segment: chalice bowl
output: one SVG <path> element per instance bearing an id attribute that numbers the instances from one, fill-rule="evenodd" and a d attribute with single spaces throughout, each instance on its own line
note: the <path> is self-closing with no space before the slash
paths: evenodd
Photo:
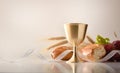
<path id="1" fill-rule="evenodd" d="M 77 50 L 78 46 L 82 43 L 84 39 L 86 34 L 87 28 L 88 25 L 83 23 L 67 23 L 69 24 L 65 24 L 64 26 L 66 37 L 68 42 L 72 44 L 73 48 L 73 53 L 72 57 L 66 62 L 75 63 L 79 62 L 79 59 L 77 55 Z"/>

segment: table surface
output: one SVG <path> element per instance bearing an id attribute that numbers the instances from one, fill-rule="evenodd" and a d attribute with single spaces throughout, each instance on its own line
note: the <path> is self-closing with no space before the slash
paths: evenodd
<path id="1" fill-rule="evenodd" d="M 111 63 L 113 62 L 109 63 L 87 63 L 89 62 L 83 63 L 69 63 L 57 61 L 58 62 L 52 61 L 47 61 L 41 60 L 37 58 L 24 58 L 26 59 L 15 61 L 0 61 L 0 73 L 12 73 L 10 72 L 15 73 L 120 73 L 120 63 Z M 75 69 L 73 67 L 74 65 Z"/>

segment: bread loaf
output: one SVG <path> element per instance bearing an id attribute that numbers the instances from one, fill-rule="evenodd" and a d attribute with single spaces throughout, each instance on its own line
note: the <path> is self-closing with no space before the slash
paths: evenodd
<path id="1" fill-rule="evenodd" d="M 104 55 L 105 57 L 106 52 L 103 46 L 104 45 L 92 44 L 90 45 L 85 46 L 87 47 L 81 48 L 80 47 L 79 51 L 84 57 L 84 58 L 88 59 L 92 61 L 97 61 L 103 57 Z"/>
<path id="2" fill-rule="evenodd" d="M 97 61 L 104 57 L 106 53 L 106 51 L 103 46 L 104 45 L 94 44 L 86 44 L 88 45 L 79 48 L 79 46 L 77 52 L 81 54 L 83 54 L 81 55 L 85 58 L 84 59 L 80 58 L 82 57 L 77 54 L 79 56 L 77 57 L 85 61 L 87 59 L 91 61 Z M 57 57 L 59 56 L 64 53 L 64 52 L 68 50 L 72 50 L 72 47 L 65 46 L 61 46 L 56 48 L 52 51 L 51 55 L 53 59 L 59 58 Z M 72 56 L 73 52 L 71 52 L 73 51 L 69 52 L 61 58 L 60 59 L 65 61 L 69 60 Z"/>
<path id="3" fill-rule="evenodd" d="M 61 46 L 56 48 L 52 51 L 51 55 L 53 59 L 55 59 L 64 52 L 68 50 L 71 50 L 73 48 L 65 46 Z M 70 59 L 72 55 L 72 51 L 68 53 L 62 58 L 61 59 L 61 60 L 65 60 L 65 61 Z"/>

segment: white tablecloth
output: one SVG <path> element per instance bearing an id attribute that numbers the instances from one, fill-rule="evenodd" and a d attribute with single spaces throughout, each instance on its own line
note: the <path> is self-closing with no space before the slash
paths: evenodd
<path id="1" fill-rule="evenodd" d="M 12 73 L 10 72 L 15 73 L 73 73 L 73 70 L 71 66 L 74 65 L 75 65 L 76 69 L 76 73 L 120 73 L 120 63 L 82 63 L 70 64 L 63 62 L 47 61 L 40 60 L 39 58 L 35 57 L 28 57 L 14 62 L 10 61 L 1 61 L 0 64 L 0 73 Z"/>

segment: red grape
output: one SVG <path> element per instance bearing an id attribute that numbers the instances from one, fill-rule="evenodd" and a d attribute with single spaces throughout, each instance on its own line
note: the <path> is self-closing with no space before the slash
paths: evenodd
<path id="1" fill-rule="evenodd" d="M 106 51 L 106 55 L 107 54 L 113 50 L 114 49 L 112 44 L 110 42 L 109 44 L 105 44 L 104 47 Z"/>
<path id="2" fill-rule="evenodd" d="M 120 40 L 116 40 L 116 41 L 111 42 L 113 43 L 105 44 L 104 47 L 106 51 L 106 55 L 110 53 L 111 51 L 116 50 L 120 50 Z M 120 56 L 117 52 L 113 57 L 108 60 L 108 62 L 120 62 Z"/>

